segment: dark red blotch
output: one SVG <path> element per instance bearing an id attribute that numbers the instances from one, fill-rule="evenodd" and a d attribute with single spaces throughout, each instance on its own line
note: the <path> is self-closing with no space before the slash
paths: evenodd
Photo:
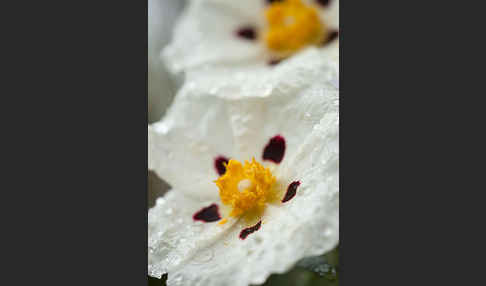
<path id="1" fill-rule="evenodd" d="M 275 135 L 277 136 L 272 137 L 269 142 L 265 147 L 262 156 L 263 160 L 270 160 L 276 163 L 280 163 L 283 159 L 285 151 L 286 146 L 284 137 L 280 135 Z"/>
<path id="2" fill-rule="evenodd" d="M 217 172 L 220 176 L 224 174 L 226 172 L 226 168 L 224 164 L 228 164 L 229 160 L 226 157 L 222 156 L 218 156 L 214 161 L 214 166 Z"/>
<path id="3" fill-rule="evenodd" d="M 299 187 L 300 183 L 299 181 L 294 181 L 289 185 L 286 193 L 283 199 L 282 198 L 282 203 L 284 203 L 292 199 L 296 194 L 297 188 Z"/>
<path id="4" fill-rule="evenodd" d="M 236 31 L 236 35 L 242 38 L 249 40 L 254 40 L 256 37 L 256 29 L 250 26 L 245 26 L 240 28 Z"/>
<path id="5" fill-rule="evenodd" d="M 274 2 L 283 2 L 283 0 L 264 0 L 269 4 L 270 4 Z"/>
<path id="6" fill-rule="evenodd" d="M 324 45 L 328 44 L 333 41 L 339 37 L 339 31 L 337 30 L 333 30 L 335 31 L 331 31 L 327 37 L 321 44 L 322 45 Z"/>
<path id="7" fill-rule="evenodd" d="M 284 59 L 272 59 L 268 61 L 268 64 L 271 66 L 273 66 L 278 64 Z"/>
<path id="8" fill-rule="evenodd" d="M 203 208 L 197 212 L 193 215 L 193 219 L 197 221 L 197 220 L 205 222 L 214 222 L 220 220 L 221 218 L 218 207 L 215 203 L 211 205 Z"/>
<path id="9" fill-rule="evenodd" d="M 330 1 L 331 0 L 316 0 L 317 3 L 323 6 L 325 6 L 329 5 Z"/>
<path id="10" fill-rule="evenodd" d="M 261 225 L 261 219 L 256 225 L 243 229 L 240 233 L 239 237 L 243 240 L 247 238 L 247 236 L 256 231 L 260 229 Z"/>

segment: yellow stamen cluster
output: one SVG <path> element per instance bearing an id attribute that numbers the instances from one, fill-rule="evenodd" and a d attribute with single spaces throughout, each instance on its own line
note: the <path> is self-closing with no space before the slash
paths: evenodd
<path id="1" fill-rule="evenodd" d="M 237 160 L 231 159 L 226 166 L 226 172 L 215 182 L 218 187 L 222 203 L 232 208 L 229 217 L 238 217 L 245 214 L 252 214 L 257 215 L 262 213 L 267 203 L 276 199 L 276 193 L 273 188 L 275 184 L 276 179 L 268 168 L 265 168 L 253 158 L 251 162 L 245 161 L 244 166 Z M 224 219 L 221 224 L 228 220 Z"/>
<path id="2" fill-rule="evenodd" d="M 295 52 L 308 45 L 316 44 L 323 40 L 327 33 L 327 29 L 321 22 L 316 7 L 305 4 L 300 0 L 285 0 L 283 1 L 276 1 L 270 4 L 266 10 L 265 15 L 268 26 L 264 38 L 266 44 L 268 48 L 282 56 L 286 56 Z"/>

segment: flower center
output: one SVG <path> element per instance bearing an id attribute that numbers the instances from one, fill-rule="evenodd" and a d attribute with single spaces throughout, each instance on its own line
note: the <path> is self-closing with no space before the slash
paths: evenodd
<path id="1" fill-rule="evenodd" d="M 268 48 L 282 56 L 287 56 L 295 52 L 308 45 L 317 44 L 323 40 L 327 33 L 326 27 L 321 23 L 317 9 L 310 5 L 305 4 L 300 0 L 285 0 L 283 1 L 273 1 L 268 7 L 265 12 L 265 16 L 268 24 L 264 39 Z"/>
<path id="2" fill-rule="evenodd" d="M 274 188 L 276 179 L 268 168 L 265 168 L 253 158 L 251 162 L 245 161 L 243 166 L 238 160 L 231 159 L 226 166 L 226 170 L 225 174 L 218 178 L 215 182 L 218 187 L 222 203 L 232 208 L 228 216 L 235 217 L 243 215 L 249 215 L 249 217 L 254 217 L 263 212 L 267 203 L 277 199 L 277 193 Z"/>

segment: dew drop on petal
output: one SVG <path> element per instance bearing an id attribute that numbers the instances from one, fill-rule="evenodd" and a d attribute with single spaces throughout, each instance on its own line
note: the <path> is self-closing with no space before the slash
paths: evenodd
<path id="1" fill-rule="evenodd" d="M 221 217 L 219 213 L 218 206 L 215 204 L 211 204 L 210 206 L 202 208 L 202 209 L 197 212 L 193 215 L 193 219 L 196 221 L 210 222 L 214 222 L 217 221 L 221 219 Z"/>
<path id="2" fill-rule="evenodd" d="M 196 265 L 203 264 L 211 260 L 213 260 L 212 259 L 214 255 L 212 250 L 211 249 L 207 249 L 205 250 L 204 250 L 199 254 L 192 259 L 192 264 Z"/>
<path id="3" fill-rule="evenodd" d="M 296 194 L 297 189 L 300 184 L 300 182 L 299 181 L 295 181 L 290 184 L 289 185 L 285 195 L 283 199 L 282 198 L 282 203 L 284 203 L 292 199 Z"/>
<path id="4" fill-rule="evenodd" d="M 324 234 L 325 237 L 327 237 L 331 235 L 332 234 L 332 230 L 329 228 L 325 230 L 323 234 Z"/>
<path id="5" fill-rule="evenodd" d="M 240 233 L 239 237 L 243 240 L 247 238 L 247 236 L 260 229 L 261 225 L 261 219 L 256 225 L 243 229 Z"/>
<path id="6" fill-rule="evenodd" d="M 230 161 L 225 157 L 223 156 L 218 156 L 214 161 L 214 166 L 217 172 L 220 176 L 224 174 L 226 170 L 226 167 L 223 165 L 226 164 Z"/>
<path id="7" fill-rule="evenodd" d="M 182 274 L 179 273 L 175 275 L 171 280 L 171 284 L 174 285 L 181 285 L 183 281 L 183 277 Z"/>
<path id="8" fill-rule="evenodd" d="M 277 135 L 273 137 L 272 137 L 269 142 L 265 147 L 263 153 L 263 157 L 262 155 L 263 160 L 270 160 L 278 164 L 279 163 L 281 162 L 284 156 L 286 146 L 285 143 L 285 139 L 281 135 Z"/>

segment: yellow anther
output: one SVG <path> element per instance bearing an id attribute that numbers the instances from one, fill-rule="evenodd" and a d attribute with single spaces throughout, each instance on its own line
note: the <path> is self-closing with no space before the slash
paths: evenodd
<path id="1" fill-rule="evenodd" d="M 232 208 L 229 216 L 234 217 L 238 217 L 244 214 L 249 214 L 249 218 L 253 215 L 259 214 L 264 210 L 267 203 L 276 199 L 276 193 L 274 187 L 276 179 L 268 168 L 265 168 L 253 158 L 251 162 L 245 161 L 244 166 L 238 161 L 233 159 L 229 161 L 226 167 L 226 172 L 215 182 L 218 187 L 222 203 Z M 224 224 L 228 220 L 224 219 L 219 224 Z"/>
<path id="2" fill-rule="evenodd" d="M 270 4 L 266 10 L 265 15 L 267 22 L 267 29 L 264 38 L 267 47 L 274 52 L 282 56 L 287 56 L 295 52 L 308 45 L 316 44 L 322 41 L 325 37 L 327 33 L 327 29 L 320 20 L 317 8 L 313 6 L 305 4 L 300 0 L 286 0 L 282 1 L 276 1 Z"/>
<path id="3" fill-rule="evenodd" d="M 228 218 L 224 218 L 217 224 L 221 225 L 225 224 L 228 220 L 226 219 Z"/>

